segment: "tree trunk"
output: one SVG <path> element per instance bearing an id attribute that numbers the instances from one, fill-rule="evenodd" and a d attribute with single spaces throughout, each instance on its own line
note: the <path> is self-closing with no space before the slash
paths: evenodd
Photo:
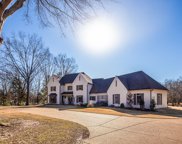
<path id="1" fill-rule="evenodd" d="M 3 39 L 1 35 L 2 33 L 3 21 L 1 19 L 0 24 L 0 47 L 3 42 Z"/>
<path id="2" fill-rule="evenodd" d="M 27 82 L 27 94 L 26 101 L 26 105 L 29 105 L 29 98 L 30 88 L 30 84 L 29 86 L 30 83 L 28 79 Z"/>
<path id="3" fill-rule="evenodd" d="M 37 104 L 39 104 L 39 96 L 37 94 Z"/>
<path id="4" fill-rule="evenodd" d="M 14 13 L 19 9 L 23 7 L 23 3 L 27 0 L 16 0 L 13 4 L 13 0 L 3 0 L 5 1 L 1 1 L 0 4 L 0 47 L 3 42 L 2 33 L 3 25 L 6 19 Z M 11 3 L 12 5 L 9 7 L 9 6 Z"/>

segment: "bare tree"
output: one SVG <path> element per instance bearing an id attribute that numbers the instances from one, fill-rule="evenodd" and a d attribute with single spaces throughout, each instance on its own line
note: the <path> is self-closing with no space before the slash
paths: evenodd
<path id="1" fill-rule="evenodd" d="M 0 34 L 2 33 L 3 25 L 7 18 L 23 7 L 25 8 L 25 16 L 28 17 L 33 13 L 33 17 L 36 15 L 42 24 L 45 26 L 52 24 L 52 20 L 56 21 L 62 30 L 62 27 L 72 23 L 75 21 L 80 21 L 80 19 L 83 19 L 87 17 L 91 10 L 93 11 L 93 2 L 101 2 L 101 0 L 0 0 Z M 0 41 L 1 44 L 3 40 L 1 36 Z"/>
<path id="2" fill-rule="evenodd" d="M 47 85 L 48 81 L 51 75 L 52 77 L 53 73 L 54 75 L 56 71 L 55 58 L 51 53 L 49 53 L 47 59 L 46 59 L 44 64 L 43 65 L 42 70 L 42 74 L 44 78 L 43 77 L 45 85 Z"/>
<path id="3" fill-rule="evenodd" d="M 32 86 L 32 92 L 34 96 L 35 98 L 36 96 L 36 102 L 38 105 L 39 101 L 39 95 L 41 91 L 42 86 L 43 88 L 44 74 L 43 76 L 41 71 L 37 76 L 36 75 L 32 83 L 32 84 L 31 88 Z"/>
<path id="4" fill-rule="evenodd" d="M 74 58 L 69 58 L 65 55 L 67 54 L 60 54 L 56 57 L 55 58 L 55 62 L 57 70 L 57 74 L 61 77 L 65 75 L 66 74 L 67 74 L 71 73 L 76 72 L 78 67 Z"/>
<path id="5" fill-rule="evenodd" d="M 0 104 L 5 105 L 7 104 L 9 100 L 9 96 L 8 95 L 10 91 L 10 84 L 11 86 L 10 80 L 7 74 L 6 73 L 2 73 L 1 71 L 0 76 L 0 87 L 1 91 L 0 100 Z"/>
<path id="6" fill-rule="evenodd" d="M 11 70 L 15 71 L 22 77 L 26 84 L 26 105 L 29 105 L 29 101 L 30 87 L 32 82 L 35 77 L 41 70 L 41 68 L 44 63 L 46 59 L 48 54 L 49 54 L 49 50 L 43 46 L 42 41 L 42 40 L 35 35 L 27 36 L 25 34 L 21 33 L 20 32 L 18 36 L 13 35 L 12 38 L 7 38 L 4 43 L 4 49 L 1 50 L 1 53 L 3 53 L 4 57 L 3 56 L 4 64 L 5 64 L 7 69 L 6 72 Z"/>
<path id="7" fill-rule="evenodd" d="M 176 80 L 167 80 L 165 81 L 165 85 L 168 89 L 169 90 L 168 95 L 168 102 L 171 103 L 173 104 L 171 105 L 176 105 L 176 104 L 180 105 L 181 102 L 182 104 L 182 77 L 181 77 Z"/>

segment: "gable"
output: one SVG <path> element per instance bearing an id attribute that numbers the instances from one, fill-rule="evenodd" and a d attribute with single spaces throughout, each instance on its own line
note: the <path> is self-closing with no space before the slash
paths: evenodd
<path id="1" fill-rule="evenodd" d="M 59 77 L 55 75 L 54 75 L 50 77 L 48 82 L 47 85 L 52 85 L 54 83 L 59 83 Z"/>
<path id="2" fill-rule="evenodd" d="M 85 75 L 84 73 L 79 73 L 75 79 L 74 79 L 73 83 L 78 83 L 83 84 L 86 83 L 84 84 L 91 82 L 90 80 L 89 82 L 89 80 Z"/>
<path id="3" fill-rule="evenodd" d="M 120 80 L 117 76 L 116 76 L 113 80 L 109 87 L 107 92 L 111 95 L 114 94 L 121 94 L 122 93 L 124 95 L 128 92 L 127 88 L 125 86 Z"/>

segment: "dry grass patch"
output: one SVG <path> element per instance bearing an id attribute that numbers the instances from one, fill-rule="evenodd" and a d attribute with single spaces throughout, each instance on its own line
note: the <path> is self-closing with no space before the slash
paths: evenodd
<path id="1" fill-rule="evenodd" d="M 69 109 L 73 111 L 84 112 L 94 113 L 103 114 L 114 115 L 119 116 L 123 116 L 136 117 L 145 118 L 168 119 L 180 117 L 182 117 L 182 111 L 170 109 L 171 108 L 162 109 L 157 112 L 145 111 L 136 110 L 124 109 L 118 108 L 102 107 L 98 107 L 94 108 L 81 108 Z"/>
<path id="2" fill-rule="evenodd" d="M 89 132 L 87 128 L 79 124 L 73 122 L 57 119 L 50 118 L 42 116 L 35 115 L 29 114 L 19 113 L 13 110 L 7 109 L 9 110 L 0 110 L 0 143 L 7 144 L 11 143 L 16 144 L 20 144 L 18 143 L 25 144 L 33 143 L 38 144 L 55 144 L 62 143 L 66 144 L 77 143 L 79 138 L 86 138 L 89 136 Z"/>

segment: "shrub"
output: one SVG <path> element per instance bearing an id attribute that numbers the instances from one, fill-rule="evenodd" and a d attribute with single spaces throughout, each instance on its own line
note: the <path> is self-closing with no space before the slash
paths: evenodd
<path id="1" fill-rule="evenodd" d="M 113 104 L 108 107 L 115 107 Z"/>
<path id="2" fill-rule="evenodd" d="M 156 104 L 154 99 L 152 99 L 150 103 L 150 110 L 152 111 L 156 110 L 155 109 Z"/>
<path id="3" fill-rule="evenodd" d="M 100 101 L 96 103 L 96 106 L 108 106 L 108 102 L 104 101 Z"/>
<path id="4" fill-rule="evenodd" d="M 3 106 L 10 106 L 11 105 L 9 101 L 5 101 L 3 104 Z"/>
<path id="5" fill-rule="evenodd" d="M 81 103 L 80 105 L 81 107 L 85 107 L 86 108 L 88 104 L 89 103 Z"/>
<path id="6" fill-rule="evenodd" d="M 125 108 L 124 103 L 121 103 L 120 106 L 120 108 Z"/>
<path id="7" fill-rule="evenodd" d="M 140 109 L 142 109 L 143 111 L 145 103 L 143 99 L 141 99 L 139 105 L 140 103 Z"/>
<path id="8" fill-rule="evenodd" d="M 89 107 L 94 107 L 94 104 L 92 103 L 90 103 L 86 106 Z"/>

